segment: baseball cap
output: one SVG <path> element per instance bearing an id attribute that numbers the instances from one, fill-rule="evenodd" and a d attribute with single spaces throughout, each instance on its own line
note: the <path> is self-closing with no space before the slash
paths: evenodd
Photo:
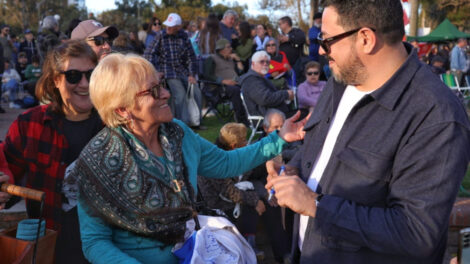
<path id="1" fill-rule="evenodd" d="M 225 48 L 227 44 L 231 44 L 230 43 L 227 39 L 223 38 L 222 38 L 218 40 L 217 39 L 215 50 L 221 50 Z"/>
<path id="2" fill-rule="evenodd" d="M 182 23 L 181 17 L 178 14 L 174 13 L 170 13 L 167 18 L 163 23 L 166 26 L 171 27 L 181 25 Z"/>
<path id="3" fill-rule="evenodd" d="M 116 27 L 112 26 L 109 26 L 105 27 L 100 23 L 94 20 L 85 20 L 78 24 L 72 32 L 71 35 L 71 39 L 85 39 L 89 37 L 93 37 L 98 36 L 105 32 L 109 35 L 109 38 L 114 39 L 119 35 L 119 32 Z"/>

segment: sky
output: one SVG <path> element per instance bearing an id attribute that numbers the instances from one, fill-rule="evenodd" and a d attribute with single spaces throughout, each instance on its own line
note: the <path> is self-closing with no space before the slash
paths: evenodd
<path id="1" fill-rule="evenodd" d="M 88 12 L 92 12 L 96 14 L 103 12 L 101 11 L 111 10 L 116 8 L 116 5 L 114 4 L 115 0 L 85 0 L 86 5 L 88 10 Z M 234 2 L 236 2 L 240 4 L 240 5 L 247 4 L 248 8 L 250 14 L 254 15 L 258 14 L 257 9 L 259 9 L 258 2 L 257 0 L 246 0 L 230 1 L 216 0 L 212 0 L 212 4 L 214 5 L 220 3 L 227 4 L 225 5 L 230 5 Z"/>
<path id="2" fill-rule="evenodd" d="M 115 3 L 114 5 L 115 0 L 85 0 L 88 10 L 88 12 L 92 12 L 96 14 L 103 12 L 101 11 L 111 10 L 116 8 Z M 264 13 L 260 9 L 258 4 L 258 0 L 235 0 L 231 1 L 231 0 L 226 1 L 222 0 L 212 0 L 212 4 L 215 5 L 219 3 L 222 3 L 229 6 L 236 2 L 241 5 L 246 4 L 248 7 L 248 12 L 251 16 L 255 16 Z M 409 3 L 404 3 L 404 7 L 409 16 L 410 8 Z M 409 26 L 406 26 L 405 29 L 407 31 L 409 30 Z"/>

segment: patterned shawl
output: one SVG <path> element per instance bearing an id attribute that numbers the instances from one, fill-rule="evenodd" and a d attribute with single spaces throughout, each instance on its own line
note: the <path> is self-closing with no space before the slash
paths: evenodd
<path id="1" fill-rule="evenodd" d="M 193 190 L 187 179 L 182 153 L 182 139 L 185 133 L 176 123 L 165 123 L 159 127 L 159 137 L 164 153 L 164 158 L 157 157 L 129 132 L 121 127 L 115 129 L 106 127 L 91 140 L 82 152 L 77 162 L 75 173 L 80 185 L 80 197 L 92 210 L 96 214 L 112 225 L 145 236 L 152 237 L 166 244 L 173 244 L 182 240 L 185 232 L 185 223 L 193 216 L 192 201 Z"/>

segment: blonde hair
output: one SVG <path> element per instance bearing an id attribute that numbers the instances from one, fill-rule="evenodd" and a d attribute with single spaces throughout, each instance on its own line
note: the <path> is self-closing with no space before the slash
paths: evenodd
<path id="1" fill-rule="evenodd" d="M 159 79 L 156 71 L 152 64 L 144 58 L 137 55 L 131 54 L 126 55 L 115 53 L 107 56 L 100 62 L 93 72 L 91 78 L 89 87 L 91 100 L 98 112 L 103 122 L 110 127 L 116 127 L 128 123 L 128 120 L 115 112 L 120 108 L 133 108 L 136 102 L 135 98 L 137 93 L 146 87 L 148 81 L 151 76 L 155 76 L 157 80 Z"/>
<path id="2" fill-rule="evenodd" d="M 216 142 L 218 146 L 222 148 L 227 150 L 231 148 L 232 145 L 238 145 L 246 140 L 247 130 L 246 126 L 243 124 L 239 123 L 235 123 L 231 122 L 233 123 L 228 123 L 223 126 L 220 130 L 220 132 Z"/>

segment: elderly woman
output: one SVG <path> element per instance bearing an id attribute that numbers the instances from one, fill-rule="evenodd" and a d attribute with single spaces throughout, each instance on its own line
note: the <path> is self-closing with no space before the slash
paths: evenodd
<path id="1" fill-rule="evenodd" d="M 82 151 L 73 173 L 79 179 L 80 195 L 78 208 L 84 255 L 93 263 L 177 263 L 177 259 L 171 254 L 171 249 L 175 243 L 182 240 L 186 221 L 192 218 L 193 213 L 192 206 L 197 188 L 197 175 L 214 178 L 234 177 L 256 166 L 278 154 L 287 142 L 302 139 L 304 134 L 302 130 L 305 121 L 294 123 L 294 119 L 288 120 L 282 129 L 269 135 L 258 143 L 232 151 L 221 150 L 196 134 L 182 122 L 174 119 L 168 104 L 170 94 L 151 63 L 140 57 L 133 55 L 112 54 L 103 59 L 93 73 L 90 86 L 90 97 L 106 126 Z"/>
<path id="2" fill-rule="evenodd" d="M 279 51 L 279 45 L 278 41 L 274 38 L 270 38 L 265 44 L 265 51 L 269 54 L 271 58 L 268 75 L 267 76 L 271 81 L 275 87 L 281 90 L 287 88 L 287 82 L 285 74 L 291 69 L 291 67 L 287 59 L 286 55 L 283 51 Z"/>
<path id="3" fill-rule="evenodd" d="M 18 116 L 10 127 L 5 140 L 3 150 L 10 169 L 17 184 L 27 182 L 25 186 L 46 192 L 46 199 L 43 213 L 47 228 L 59 231 L 56 246 L 56 263 L 87 263 L 81 250 L 81 244 L 76 206 L 76 198 L 69 195 L 68 189 L 63 180 L 68 176 L 67 172 L 68 166 L 73 167 L 73 163 L 89 140 L 103 128 L 103 124 L 93 107 L 89 95 L 89 81 L 91 74 L 97 63 L 97 56 L 85 42 L 75 41 L 70 41 L 55 48 L 49 52 L 43 67 L 43 73 L 38 81 L 36 89 L 38 100 L 50 103 L 33 108 Z M 28 214 L 33 217 L 38 215 L 39 207 L 35 202 L 27 203 Z"/>

